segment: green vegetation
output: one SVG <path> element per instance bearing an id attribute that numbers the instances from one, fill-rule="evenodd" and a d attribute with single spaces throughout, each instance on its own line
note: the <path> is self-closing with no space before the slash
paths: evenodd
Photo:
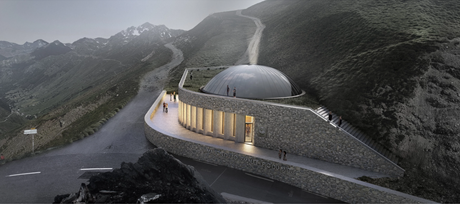
<path id="1" fill-rule="evenodd" d="M 457 173 L 460 169 L 460 161 L 457 149 L 448 144 L 458 147 L 460 139 L 452 135 L 460 133 L 457 127 L 459 111 L 458 107 L 460 80 L 457 73 L 459 62 L 458 54 L 460 31 L 460 2 L 453 0 L 409 0 L 401 1 L 383 0 L 379 1 L 353 0 L 336 1 L 332 0 L 292 0 L 288 1 L 266 1 L 244 10 L 242 14 L 259 17 L 266 26 L 261 42 L 259 63 L 276 68 L 285 73 L 321 103 L 333 111 L 402 158 L 400 165 L 406 169 L 406 176 L 397 182 L 386 181 L 385 185 L 404 192 L 441 202 L 458 202 L 460 181 Z M 417 188 L 417 186 L 435 186 L 432 188 Z M 394 183 L 413 186 L 400 187 Z"/>
<path id="2" fill-rule="evenodd" d="M 192 71 L 192 81 L 190 78 L 190 71 L 188 74 L 184 83 L 183 87 L 189 90 L 197 92 L 200 92 L 200 88 L 204 86 L 216 75 L 221 72 L 225 70 L 225 68 L 221 68 L 223 69 L 209 70 L 196 70 Z"/>
<path id="3" fill-rule="evenodd" d="M 217 13 L 209 16 L 192 29 L 185 34 L 175 42 L 175 46 L 182 50 L 184 54 L 184 60 L 182 64 L 172 70 L 169 75 L 171 79 L 165 88 L 168 92 L 177 92 L 177 86 L 185 68 L 195 68 L 204 67 L 233 65 L 241 56 L 246 51 L 248 44 L 256 29 L 254 22 L 249 19 L 235 15 L 235 10 L 229 12 Z"/>

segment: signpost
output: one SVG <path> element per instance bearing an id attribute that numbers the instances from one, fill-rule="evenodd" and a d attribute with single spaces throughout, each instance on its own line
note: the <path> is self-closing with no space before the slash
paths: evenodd
<path id="1" fill-rule="evenodd" d="M 24 134 L 31 134 L 32 136 L 32 154 L 34 154 L 34 134 L 37 134 L 37 129 L 33 128 L 29 130 L 24 130 Z"/>

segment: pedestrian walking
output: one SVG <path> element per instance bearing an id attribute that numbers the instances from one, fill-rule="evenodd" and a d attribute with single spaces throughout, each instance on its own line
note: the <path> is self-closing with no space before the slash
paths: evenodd
<path id="1" fill-rule="evenodd" d="M 168 103 L 165 104 L 166 112 L 167 114 L 168 112 Z"/>
<path id="2" fill-rule="evenodd" d="M 167 103 L 163 102 L 163 112 L 165 112 L 166 104 Z"/>
<path id="3" fill-rule="evenodd" d="M 5 162 L 5 158 L 2 153 L 0 156 L 0 164 L 4 164 Z"/>
<path id="4" fill-rule="evenodd" d="M 284 155 L 283 160 L 286 161 L 287 161 L 286 155 L 287 153 L 288 152 L 284 151 Z"/>
<path id="5" fill-rule="evenodd" d="M 236 87 L 234 87 L 233 92 L 233 96 L 235 99 L 236 95 Z"/>
<path id="6" fill-rule="evenodd" d="M 332 121 L 332 112 L 330 111 L 328 115 L 329 123 L 333 122 Z"/>
<path id="7" fill-rule="evenodd" d="M 283 149 L 279 149 L 278 155 L 279 157 L 279 159 L 281 159 L 283 151 L 281 150 Z"/>
<path id="8" fill-rule="evenodd" d="M 338 127 L 340 127 L 342 123 L 342 117 L 340 116 L 339 118 Z"/>
<path id="9" fill-rule="evenodd" d="M 228 85 L 227 86 L 227 96 L 229 96 L 229 91 L 230 89 Z"/>
<path id="10" fill-rule="evenodd" d="M 175 93 L 175 103 L 178 98 L 178 95 L 179 94 Z"/>
<path id="11" fill-rule="evenodd" d="M 174 102 L 176 102 L 176 93 L 174 92 L 173 94 Z"/>
<path id="12" fill-rule="evenodd" d="M 172 93 L 170 93 L 170 101 L 172 101 Z"/>
<path id="13" fill-rule="evenodd" d="M 193 78 L 192 73 L 192 72 L 190 72 L 190 80 L 192 80 L 192 76 Z"/>

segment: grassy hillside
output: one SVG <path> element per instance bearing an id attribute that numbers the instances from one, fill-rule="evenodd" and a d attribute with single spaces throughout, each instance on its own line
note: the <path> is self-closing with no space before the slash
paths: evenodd
<path id="1" fill-rule="evenodd" d="M 177 91 L 177 85 L 183 73 L 184 68 L 229 65 L 233 65 L 245 52 L 248 46 L 250 40 L 256 29 L 254 22 L 250 19 L 242 17 L 236 15 L 236 11 L 225 12 L 213 14 L 209 16 L 192 29 L 179 36 L 173 44 L 184 52 L 184 60 L 181 65 L 171 71 L 170 76 L 171 80 L 165 88 L 169 91 Z"/>
<path id="2" fill-rule="evenodd" d="M 244 10 L 243 14 L 259 17 L 266 26 L 262 39 L 259 57 L 259 64 L 275 67 L 288 75 L 304 89 L 319 98 L 321 103 L 359 128 L 402 158 L 400 165 L 407 170 L 405 179 L 400 180 L 400 188 L 407 192 L 439 201 L 458 201 L 460 185 L 460 125 L 458 102 L 460 102 L 460 59 L 459 55 L 460 51 L 460 2 L 453 0 L 411 0 L 401 1 L 383 0 L 379 1 L 351 0 L 336 1 L 332 0 L 292 0 L 288 1 L 266 1 Z"/>
<path id="3" fill-rule="evenodd" d="M 70 143 L 92 134 L 98 130 L 107 120 L 113 116 L 129 102 L 138 93 L 140 78 L 146 73 L 169 62 L 171 58 L 171 51 L 162 46 L 155 49 L 157 54 L 145 62 L 139 62 L 135 65 L 129 66 L 113 75 L 102 76 L 101 81 L 96 85 L 88 84 L 84 84 L 88 80 L 84 80 L 80 82 L 74 80 L 73 87 L 59 87 L 55 90 L 70 90 L 70 88 L 79 88 L 78 84 L 86 85 L 86 88 L 76 92 L 65 94 L 45 93 L 42 99 L 46 103 L 41 103 L 44 114 L 37 114 L 38 118 L 31 120 L 26 120 L 22 117 L 14 115 L 8 120 L 4 124 L 0 123 L 0 127 L 4 127 L 15 124 L 15 128 L 1 135 L 0 140 L 0 151 L 4 154 L 6 158 L 13 159 L 21 158 L 30 154 L 31 148 L 30 140 L 24 140 L 22 130 L 34 127 L 41 130 L 36 136 L 35 145 L 36 151 L 40 151 Z M 91 77 L 98 73 L 91 72 L 93 66 L 99 65 L 96 63 L 91 66 L 89 72 L 75 72 L 69 71 L 72 76 L 79 74 L 89 77 Z M 44 80 L 41 84 L 52 83 L 56 81 Z M 91 65 L 91 59 L 86 63 Z M 49 94 L 54 94 L 55 97 L 48 95 Z M 30 111 L 36 111 L 32 107 Z M 51 103 L 54 99 L 55 103 Z"/>

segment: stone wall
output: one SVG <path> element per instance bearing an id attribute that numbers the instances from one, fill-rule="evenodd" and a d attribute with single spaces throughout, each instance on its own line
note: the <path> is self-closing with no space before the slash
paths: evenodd
<path id="1" fill-rule="evenodd" d="M 331 173 L 326 172 L 307 166 L 295 166 L 286 162 L 281 163 L 277 160 L 273 160 L 246 155 L 244 153 L 213 147 L 196 141 L 192 141 L 185 138 L 178 138 L 166 134 L 152 128 L 153 125 L 149 117 L 151 113 L 150 110 L 145 117 L 145 133 L 146 137 L 151 143 L 172 153 L 194 159 L 241 170 L 260 175 L 279 181 L 293 185 L 308 191 L 340 200 L 351 203 L 432 203 L 432 201 L 427 200 L 360 181 L 350 178 Z"/>
<path id="2" fill-rule="evenodd" d="M 319 116 L 312 110 L 308 108 L 244 99 L 206 94 L 195 92 L 182 88 L 183 81 L 188 71 L 186 70 L 179 86 L 179 93 L 181 102 L 192 106 L 230 113 L 252 116 L 255 118 L 254 129 L 254 146 L 275 150 L 281 149 L 285 150 L 289 153 L 339 164 L 363 169 L 386 174 L 393 176 L 404 176 L 404 170 L 363 143 L 355 138 L 329 124 L 326 120 Z"/>

